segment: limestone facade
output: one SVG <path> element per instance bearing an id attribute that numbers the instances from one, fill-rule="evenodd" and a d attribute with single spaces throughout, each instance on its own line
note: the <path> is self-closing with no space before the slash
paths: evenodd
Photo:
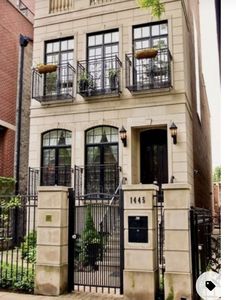
<path id="1" fill-rule="evenodd" d="M 171 90 L 161 89 L 153 89 L 132 93 L 126 88 L 126 75 L 125 58 L 127 53 L 131 53 L 133 48 L 133 26 L 158 22 L 148 11 L 139 8 L 135 0 L 121 1 L 116 0 L 110 1 L 69 1 L 69 5 L 66 9 L 61 7 L 59 11 L 50 14 L 50 3 L 56 1 L 42 0 L 37 0 L 34 37 L 34 46 L 33 65 L 44 62 L 45 54 L 45 42 L 68 37 L 74 37 L 74 68 L 78 61 L 87 59 L 87 34 L 117 29 L 119 33 L 119 58 L 122 63 L 121 74 L 121 93 L 116 97 L 102 96 L 85 98 L 76 92 L 73 102 L 54 101 L 53 103 L 42 104 L 32 98 L 31 107 L 30 136 L 29 167 L 40 168 L 41 162 L 42 134 L 46 131 L 59 128 L 72 131 L 71 158 L 71 166 L 76 165 L 83 166 L 85 162 L 85 131 L 90 128 L 103 125 L 115 127 L 119 130 L 123 125 L 127 131 L 127 147 L 123 147 L 122 143 L 119 138 L 119 164 L 122 168 L 122 176 L 127 178 L 127 183 L 136 184 L 141 182 L 140 175 L 141 170 L 140 153 L 140 133 L 150 129 L 165 128 L 167 133 L 168 165 L 168 182 L 173 175 L 174 183 L 185 183 L 191 186 L 191 205 L 200 203 L 198 199 L 194 197 L 194 193 L 208 203 L 210 199 L 210 189 L 208 185 L 210 176 L 209 165 L 210 167 L 209 136 L 207 126 L 209 122 L 209 115 L 206 97 L 201 96 L 201 122 L 197 113 L 194 84 L 194 62 L 192 37 L 193 33 L 192 17 L 194 13 L 198 30 L 199 23 L 196 11 L 197 1 L 165 1 L 165 10 L 160 21 L 166 20 L 168 24 L 168 47 L 172 56 L 171 69 Z M 173 121 L 178 126 L 178 143 L 174 145 L 168 128 Z M 198 173 L 202 176 L 200 181 L 194 178 L 195 163 L 199 171 L 203 165 L 204 171 Z M 199 185 L 199 181 L 205 193 L 195 192 L 194 182 Z M 200 75 L 200 94 L 204 95 L 202 80 Z M 199 160 L 199 155 L 204 156 L 205 160 Z M 199 71 L 201 74 L 201 64 L 199 64 Z"/>

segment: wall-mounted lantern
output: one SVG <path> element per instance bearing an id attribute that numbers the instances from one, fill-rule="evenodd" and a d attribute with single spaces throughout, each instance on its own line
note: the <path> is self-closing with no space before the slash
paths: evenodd
<path id="1" fill-rule="evenodd" d="M 177 127 L 173 121 L 170 127 L 169 127 L 171 134 L 171 136 L 173 140 L 173 144 L 177 144 Z"/>
<path id="2" fill-rule="evenodd" d="M 124 127 L 123 125 L 119 132 L 120 133 L 120 137 L 122 142 L 125 148 L 127 145 L 127 132 L 125 128 Z"/>

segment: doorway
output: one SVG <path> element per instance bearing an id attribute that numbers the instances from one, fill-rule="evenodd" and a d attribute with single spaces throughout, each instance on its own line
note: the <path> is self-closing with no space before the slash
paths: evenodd
<path id="1" fill-rule="evenodd" d="M 152 129 L 140 133 L 140 149 L 141 147 L 140 155 L 141 163 L 140 161 L 141 171 L 141 184 L 152 184 L 155 180 L 159 184 L 168 183 L 168 162 L 167 139 L 167 129 Z"/>

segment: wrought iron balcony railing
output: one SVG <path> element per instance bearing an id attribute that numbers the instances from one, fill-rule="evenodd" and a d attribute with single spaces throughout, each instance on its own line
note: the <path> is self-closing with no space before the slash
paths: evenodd
<path id="1" fill-rule="evenodd" d="M 111 56 L 102 59 L 100 58 L 95 58 L 84 61 L 78 62 L 77 65 L 78 78 L 77 87 L 77 92 L 84 97 L 96 96 L 109 94 L 118 95 L 120 92 L 120 73 L 122 64 L 117 56 Z"/>
<path id="2" fill-rule="evenodd" d="M 72 169 L 70 165 L 63 165 L 61 166 L 52 166 L 42 167 L 40 168 L 41 174 L 40 173 L 41 181 L 41 185 L 44 186 L 52 186 L 56 185 L 61 186 L 66 186 L 71 187 Z"/>
<path id="3" fill-rule="evenodd" d="M 38 101 L 43 103 L 47 103 L 51 101 L 57 101 L 72 100 L 74 97 L 74 89 L 75 69 L 68 63 L 57 65 L 57 70 L 53 72 L 40 74 L 37 68 L 33 68 L 32 79 L 32 97 Z"/>
<path id="4" fill-rule="evenodd" d="M 126 87 L 132 92 L 152 89 L 156 89 L 171 88 L 171 63 L 172 57 L 168 48 L 164 49 L 159 49 L 156 58 L 147 58 L 137 59 L 134 55 L 130 54 L 126 54 Z"/>

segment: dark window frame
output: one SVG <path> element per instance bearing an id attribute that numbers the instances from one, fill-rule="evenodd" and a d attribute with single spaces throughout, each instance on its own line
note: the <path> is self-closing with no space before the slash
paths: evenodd
<path id="1" fill-rule="evenodd" d="M 117 162 L 113 164 L 116 169 L 115 172 L 118 172 L 119 160 L 119 135 L 118 128 L 114 126 L 106 125 L 98 125 L 100 126 L 95 126 L 90 128 L 85 131 L 85 135 L 84 139 L 85 143 L 84 142 L 85 148 L 85 165 L 86 169 L 85 172 L 85 189 L 87 194 L 87 186 L 88 180 L 86 175 L 87 171 L 86 171 L 89 166 L 95 166 L 96 164 L 97 163 L 92 164 L 88 164 L 88 149 L 91 148 L 95 147 L 99 147 L 100 151 L 100 160 L 98 164 L 97 164 L 98 168 L 100 165 L 100 181 L 99 179 L 100 186 L 99 190 L 100 194 L 102 189 L 103 190 L 105 182 L 104 171 L 105 170 L 104 155 L 105 146 L 116 146 Z M 117 142 L 107 142 L 91 143 L 87 143 L 87 134 L 89 131 L 101 127 L 101 128 L 105 127 L 112 128 L 117 130 L 117 138 L 118 136 Z"/>
<path id="2" fill-rule="evenodd" d="M 54 166 L 55 168 L 55 184 L 57 184 L 59 179 L 58 166 L 59 168 L 59 153 L 60 149 L 70 149 L 70 155 L 71 153 L 72 147 L 72 143 L 67 145 L 55 145 L 49 146 L 51 145 L 45 146 L 43 144 L 44 140 L 44 136 L 48 133 L 55 131 L 62 131 L 65 133 L 67 132 L 71 134 L 71 139 L 72 137 L 72 131 L 66 129 L 60 128 L 56 128 L 45 131 L 41 135 L 41 160 L 40 167 L 41 165 L 40 180 L 41 184 L 43 184 L 43 182 L 44 168 L 48 166 L 44 166 L 44 150 L 55 150 L 55 158 L 54 156 L 55 162 Z M 71 168 L 71 155 L 70 158 L 70 165 L 64 165 L 65 167 L 67 166 Z"/>

